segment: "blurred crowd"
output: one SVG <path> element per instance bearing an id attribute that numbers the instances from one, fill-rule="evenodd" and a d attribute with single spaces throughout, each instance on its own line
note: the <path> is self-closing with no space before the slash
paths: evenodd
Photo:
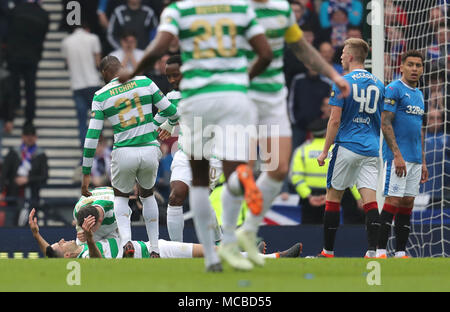
<path id="1" fill-rule="evenodd" d="M 81 6 L 81 25 L 70 26 L 66 21 L 72 10 L 67 5 L 71 0 L 62 0 L 63 10 L 59 30 L 67 33 L 61 44 L 61 52 L 70 75 L 70 84 L 77 113 L 80 148 L 82 148 L 87 128 L 88 115 L 94 92 L 103 86 L 98 70 L 99 62 L 103 56 L 114 55 L 131 71 L 142 58 L 146 47 L 155 36 L 162 10 L 173 1 L 169 0 L 76 0 Z M 422 188 L 427 192 L 439 192 L 433 198 L 442 198 L 442 172 L 445 165 L 446 180 L 450 178 L 450 154 L 447 137 L 450 131 L 448 114 L 449 90 L 445 83 L 450 72 L 448 15 L 443 4 L 445 0 L 411 1 L 385 0 L 385 84 L 399 77 L 400 54 L 412 47 L 421 49 L 426 57 L 426 73 L 420 87 L 424 92 L 428 110 L 426 151 L 430 166 L 430 181 Z M 43 43 L 50 26 L 49 14 L 43 9 L 39 0 L 1 0 L 0 5 L 0 142 L 5 133 L 11 133 L 14 118 L 21 109 L 21 79 L 25 93 L 24 126 L 33 125 L 36 106 L 36 77 L 38 64 L 42 58 Z M 366 23 L 367 1 L 357 0 L 289 0 L 292 9 L 305 37 L 338 72 L 344 74 L 340 61 L 344 41 L 349 38 L 362 38 L 370 41 L 370 29 Z M 329 116 L 328 99 L 331 88 L 331 81 L 306 67 L 287 48 L 284 57 L 286 82 L 288 89 L 288 107 L 293 133 L 293 156 L 297 148 L 314 139 L 318 124 L 326 128 L 326 121 Z M 92 173 L 94 186 L 109 185 L 109 167 L 112 141 L 103 137 L 98 147 Z M 161 200 L 167 202 L 169 190 L 170 166 L 174 144 L 174 139 L 162 143 L 163 154 L 156 187 L 161 195 Z M 162 57 L 146 75 L 154 81 L 165 94 L 172 88 L 165 77 L 165 62 L 171 55 L 179 53 L 178 41 L 174 41 L 168 53 Z M 298 193 L 288 178 L 281 197 L 286 199 L 289 193 Z M 0 185 L 3 195 L 13 182 Z M 434 7 L 429 9 L 430 3 L 435 1 Z"/>

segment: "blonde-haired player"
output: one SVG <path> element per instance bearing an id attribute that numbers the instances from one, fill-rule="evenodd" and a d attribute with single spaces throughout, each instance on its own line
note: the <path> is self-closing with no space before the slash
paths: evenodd
<path id="1" fill-rule="evenodd" d="M 350 96 L 342 96 L 337 87 L 333 85 L 329 103 L 331 107 L 331 115 L 328 123 L 325 143 L 322 152 L 317 159 L 320 166 L 324 165 L 331 145 L 334 143 L 331 160 L 328 168 L 326 203 L 324 219 L 324 248 L 318 257 L 334 257 L 334 249 L 335 237 L 340 221 L 340 203 L 345 189 L 356 184 L 363 201 L 363 206 L 366 216 L 366 225 L 368 245 L 366 256 L 370 258 L 375 257 L 378 233 L 380 225 L 378 207 L 376 196 L 378 169 L 377 165 L 379 154 L 381 114 L 384 97 L 384 84 L 376 77 L 364 69 L 364 63 L 369 51 L 369 45 L 362 39 L 351 38 L 345 41 L 341 59 L 344 71 L 349 72 L 344 77 L 352 86 Z"/>

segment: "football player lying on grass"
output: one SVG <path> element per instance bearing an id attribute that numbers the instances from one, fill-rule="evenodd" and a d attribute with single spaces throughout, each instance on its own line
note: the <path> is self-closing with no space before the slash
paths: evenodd
<path id="1" fill-rule="evenodd" d="M 117 238 L 104 239 L 97 242 L 94 241 L 92 229 L 96 223 L 95 216 L 88 216 L 83 223 L 82 227 L 84 231 L 87 243 L 78 246 L 75 241 L 66 241 L 63 239 L 51 245 L 40 235 L 39 228 L 35 214 L 35 209 L 33 208 L 29 216 L 29 226 L 33 235 L 37 242 L 41 251 L 46 257 L 53 258 L 123 258 L 123 249 L 119 247 L 121 241 Z M 202 244 L 167 241 L 159 239 L 160 258 L 195 258 L 204 256 Z M 302 250 L 302 243 L 297 243 L 285 251 L 277 252 L 265 255 L 266 245 L 263 241 L 259 245 L 260 251 L 265 257 L 272 258 L 299 257 Z M 135 251 L 134 258 L 150 258 L 150 246 L 148 242 L 138 241 L 132 241 Z"/>

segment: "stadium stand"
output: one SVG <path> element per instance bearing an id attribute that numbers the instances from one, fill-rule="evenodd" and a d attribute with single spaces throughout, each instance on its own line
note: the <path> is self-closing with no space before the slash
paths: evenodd
<path id="1" fill-rule="evenodd" d="M 79 142 L 76 112 L 70 88 L 69 76 L 61 52 L 61 42 L 68 33 L 59 30 L 59 24 L 62 17 L 63 6 L 61 0 L 42 0 L 42 7 L 50 13 L 50 29 L 45 40 L 42 60 L 39 64 L 37 75 L 37 88 L 36 92 L 37 98 L 36 116 L 34 123 L 37 129 L 39 138 L 39 144 L 46 152 L 49 158 L 49 178 L 47 184 L 41 190 L 41 207 L 45 214 L 44 220 L 50 225 L 62 225 L 68 219 L 63 215 L 70 213 L 80 194 L 80 184 L 72 182 L 75 170 L 80 164 L 82 153 Z M 24 122 L 24 117 L 21 109 L 14 121 L 14 129 L 11 135 L 5 137 L 3 141 L 4 147 L 2 152 L 5 156 L 10 147 L 20 145 L 21 135 L 21 129 Z M 107 137 L 112 137 L 112 130 L 106 122 L 104 133 Z M 23 90 L 21 108 L 25 105 Z M 71 208 L 69 209 L 54 209 L 52 208 Z"/>

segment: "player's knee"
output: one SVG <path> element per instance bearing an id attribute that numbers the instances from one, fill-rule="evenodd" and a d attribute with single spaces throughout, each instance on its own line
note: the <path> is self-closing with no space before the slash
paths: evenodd
<path id="1" fill-rule="evenodd" d="M 327 189 L 326 200 L 332 202 L 341 202 L 344 192 L 344 190 L 337 190 L 332 187 L 328 188 L 330 189 Z"/>
<path id="2" fill-rule="evenodd" d="M 184 192 L 177 191 L 179 190 L 172 189 L 169 196 L 169 202 L 168 200 L 169 205 L 174 206 L 182 206 L 184 203 L 186 196 L 182 193 Z"/>
<path id="3" fill-rule="evenodd" d="M 280 163 L 277 169 L 273 171 L 269 172 L 269 176 L 273 179 L 279 181 L 283 181 L 287 175 L 289 171 L 289 164 L 287 163 Z"/>
<path id="4" fill-rule="evenodd" d="M 154 190 L 153 188 L 149 189 L 145 189 L 141 187 L 139 187 L 139 196 L 143 198 L 146 198 L 152 196 L 154 194 Z"/>
<path id="5" fill-rule="evenodd" d="M 386 197 L 385 202 L 385 203 L 395 207 L 397 207 L 401 206 L 402 203 L 400 198 L 396 197 Z"/>
<path id="6" fill-rule="evenodd" d="M 115 188 L 113 188 L 114 194 L 114 196 L 119 197 L 127 197 L 130 195 L 125 193 L 124 193 Z"/>
<path id="7" fill-rule="evenodd" d="M 414 203 L 414 199 L 416 198 L 412 197 L 408 196 L 409 197 L 405 197 L 400 201 L 402 202 L 398 205 L 401 207 L 413 207 Z"/>

